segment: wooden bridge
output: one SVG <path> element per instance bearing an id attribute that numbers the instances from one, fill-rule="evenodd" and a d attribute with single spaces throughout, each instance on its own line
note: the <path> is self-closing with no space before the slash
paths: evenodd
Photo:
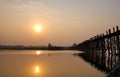
<path id="1" fill-rule="evenodd" d="M 105 34 L 101 34 L 96 36 L 84 41 L 81 43 L 75 46 L 74 48 L 82 51 L 94 51 L 99 50 L 103 52 L 101 53 L 106 53 L 104 52 L 108 51 L 108 53 L 114 53 L 112 52 L 119 53 L 120 53 L 120 31 L 118 26 L 117 25 L 115 29 L 113 26 L 113 30 L 112 32 L 110 28 L 107 32 L 106 30 L 106 36 Z"/>
<path id="2" fill-rule="evenodd" d="M 108 73 L 112 70 L 118 68 L 116 67 L 120 66 L 120 31 L 118 26 L 114 27 L 113 26 L 113 30 L 110 29 L 106 31 L 106 34 L 101 34 L 96 36 L 84 41 L 81 43 L 77 45 L 73 46 L 73 49 L 80 50 L 80 51 L 84 51 L 85 53 L 85 55 L 78 55 L 80 56 L 86 61 L 93 65 L 95 65 L 95 67 L 97 67 L 102 70 L 106 71 Z"/>

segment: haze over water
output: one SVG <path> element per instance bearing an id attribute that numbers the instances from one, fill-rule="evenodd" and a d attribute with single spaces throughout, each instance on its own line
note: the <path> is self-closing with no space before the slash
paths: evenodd
<path id="1" fill-rule="evenodd" d="M 79 43 L 89 38 L 94 36 L 94 35 L 103 33 L 108 29 L 114 27 L 112 26 L 120 25 L 120 4 L 120 0 L 0 0 L 0 44 L 5 45 L 48 45 L 46 44 L 51 43 L 54 45 L 66 46 L 71 45 L 74 43 Z M 41 25 L 43 30 L 39 31 L 35 31 L 33 27 L 37 25 Z M 40 29 L 35 29 L 38 30 Z"/>
<path id="2" fill-rule="evenodd" d="M 114 58 L 107 54 L 99 54 L 95 55 L 97 51 L 91 55 L 91 53 L 88 55 L 80 54 L 84 52 L 71 50 L 57 51 L 53 51 L 37 50 L 39 51 L 33 50 L 20 50 L 23 49 L 40 49 L 40 47 L 44 49 L 71 49 L 78 48 L 78 44 L 98 34 L 101 34 L 106 32 L 104 31 L 115 26 L 120 25 L 120 0 L 0 0 L 0 77 L 106 77 L 109 72 L 111 71 L 112 67 L 113 66 L 118 64 L 119 66 L 120 57 L 115 54 Z M 111 49 L 118 48 L 120 45 L 115 42 L 113 42 L 117 44 L 115 47 L 115 44 L 111 45 L 111 38 L 107 40 L 108 44 L 104 43 L 110 50 L 109 46 L 111 46 Z M 112 38 L 116 41 L 116 40 L 120 38 L 116 36 Z M 3 49 L 19 49 L 17 50 L 1 50 Z M 99 46 L 97 42 L 95 47 Z M 106 50 L 102 43 L 100 46 L 102 46 Z M 82 49 L 87 50 L 85 47 Z M 104 72 L 109 71 L 107 74 Z M 92 44 L 86 44 L 89 46 Z M 87 48 L 92 49 L 90 48 L 86 46 Z M 109 29 L 109 33 L 111 33 L 110 31 Z M 99 49 L 101 48 L 97 48 L 95 49 Z M 113 60 L 115 60 L 115 64 L 114 62 Z"/>

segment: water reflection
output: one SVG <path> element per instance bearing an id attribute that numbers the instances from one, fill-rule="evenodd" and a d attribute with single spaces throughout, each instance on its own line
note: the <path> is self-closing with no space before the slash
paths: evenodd
<path id="1" fill-rule="evenodd" d="M 34 72 L 37 73 L 41 73 L 41 69 L 37 64 L 34 68 Z"/>
<path id="2" fill-rule="evenodd" d="M 43 52 L 39 50 L 35 52 L 37 53 L 35 54 L 39 55 Z"/>
<path id="3" fill-rule="evenodd" d="M 119 56 L 115 54 L 109 54 L 106 50 L 106 53 L 104 54 L 101 53 L 101 50 L 99 54 L 98 55 L 98 51 L 92 53 L 92 50 L 91 53 L 87 53 L 77 54 L 77 56 L 78 56 L 84 60 L 85 61 L 89 63 L 90 63 L 90 65 L 101 71 L 106 73 L 110 73 L 112 70 L 117 68 L 120 64 L 120 56 Z"/>
<path id="4" fill-rule="evenodd" d="M 90 65 L 85 62 L 80 58 L 76 57 L 76 59 L 73 55 L 73 54 L 82 53 L 79 51 L 43 51 L 45 50 L 39 51 L 32 50 L 28 52 L 29 51 L 23 51 L 25 50 L 20 51 L 14 50 L 16 51 L 9 51 L 10 54 L 2 53 L 2 55 L 0 55 L 0 77 L 90 77 L 88 76 L 95 77 L 105 77 L 105 74 L 101 72 L 96 71 L 96 69 L 90 67 Z M 26 54 L 20 55 L 22 54 L 18 54 L 21 53 L 21 52 Z M 42 53 L 42 55 L 41 55 L 41 51 Z M 14 56 L 13 54 L 14 52 Z M 40 56 L 38 56 L 39 54 Z"/>

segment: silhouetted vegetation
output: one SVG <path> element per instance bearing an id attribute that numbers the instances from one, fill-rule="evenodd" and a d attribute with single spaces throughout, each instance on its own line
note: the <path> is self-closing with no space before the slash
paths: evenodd
<path id="1" fill-rule="evenodd" d="M 0 49 L 3 50 L 70 50 L 71 48 L 72 47 L 67 47 L 57 46 L 53 46 L 50 44 L 47 46 L 25 46 L 19 45 L 15 46 L 11 46 L 7 45 L 9 46 L 1 45 L 0 44 Z"/>

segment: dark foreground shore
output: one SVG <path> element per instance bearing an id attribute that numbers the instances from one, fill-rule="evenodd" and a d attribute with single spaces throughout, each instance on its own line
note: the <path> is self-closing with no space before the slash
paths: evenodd
<path id="1" fill-rule="evenodd" d="M 120 77 L 120 66 L 110 72 L 107 77 Z"/>

